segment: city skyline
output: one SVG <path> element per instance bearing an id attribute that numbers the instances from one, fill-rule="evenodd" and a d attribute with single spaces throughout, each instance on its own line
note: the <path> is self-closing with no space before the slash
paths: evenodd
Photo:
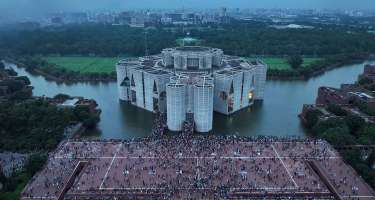
<path id="1" fill-rule="evenodd" d="M 284 9 L 339 9 L 343 10 L 348 9 L 363 9 L 367 10 L 372 7 L 375 7 L 375 2 L 370 0 L 361 0 L 357 1 L 345 0 L 305 0 L 301 1 L 293 0 L 286 0 L 282 1 L 272 0 L 251 0 L 207 0 L 203 1 L 195 0 L 139 0 L 135 1 L 131 0 L 110 0 L 106 1 L 98 0 L 80 0 L 78 1 L 70 0 L 4 0 L 0 2 L 0 17 L 7 18 L 12 18 L 39 17 L 48 13 L 55 12 L 75 12 L 84 11 L 107 10 L 119 11 L 123 10 L 140 9 L 172 9 L 185 8 L 202 9 L 226 7 L 231 8 L 262 8 L 271 9 L 275 8 Z"/>

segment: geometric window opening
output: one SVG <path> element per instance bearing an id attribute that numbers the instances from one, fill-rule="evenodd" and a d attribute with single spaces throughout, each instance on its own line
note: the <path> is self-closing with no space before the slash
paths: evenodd
<path id="1" fill-rule="evenodd" d="M 153 92 L 154 94 L 158 94 L 156 82 L 154 80 L 153 87 Z"/>
<path id="2" fill-rule="evenodd" d="M 234 93 L 233 80 L 230 87 L 230 89 L 229 94 L 233 94 Z"/>
<path id="3" fill-rule="evenodd" d="M 135 84 L 135 83 L 133 75 L 131 77 L 131 86 L 133 86 L 134 88 Z"/>

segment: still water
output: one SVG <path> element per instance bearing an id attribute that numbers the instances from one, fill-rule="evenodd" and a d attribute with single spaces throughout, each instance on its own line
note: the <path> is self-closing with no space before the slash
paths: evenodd
<path id="1" fill-rule="evenodd" d="M 363 70 L 363 63 L 361 64 L 349 65 L 329 71 L 317 77 L 312 78 L 306 81 L 277 81 L 271 80 L 267 82 L 264 101 L 255 105 L 251 108 L 243 110 L 231 116 L 226 116 L 214 113 L 214 134 L 235 134 L 247 136 L 263 135 L 284 136 L 304 136 L 305 132 L 297 116 L 300 112 L 303 104 L 310 104 L 315 102 L 318 88 L 323 85 L 326 86 L 339 87 L 341 83 L 352 83 L 356 81 L 357 77 Z M 18 68 L 14 65 L 8 65 L 17 71 L 19 75 L 28 76 L 34 89 L 33 94 L 37 96 L 44 96 L 52 97 L 59 93 L 63 93 L 73 96 L 80 96 L 95 99 L 102 111 L 100 123 L 98 125 L 99 133 L 99 137 L 107 139 L 129 139 L 135 137 L 141 137 L 149 135 L 151 131 L 153 114 L 119 101 L 117 93 L 117 86 L 115 82 L 104 83 L 102 82 L 60 83 L 46 80 L 44 77 L 28 73 L 23 68 Z"/>

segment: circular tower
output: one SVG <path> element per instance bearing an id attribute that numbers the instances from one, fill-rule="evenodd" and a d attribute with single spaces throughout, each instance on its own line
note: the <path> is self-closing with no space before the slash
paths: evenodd
<path id="1" fill-rule="evenodd" d="M 186 118 L 186 85 L 177 82 L 173 82 L 168 84 L 166 88 L 167 96 L 167 125 L 170 131 L 181 131 L 182 129 L 183 124 Z"/>
<path id="2" fill-rule="evenodd" d="M 197 132 L 208 132 L 212 130 L 213 114 L 213 94 L 214 88 L 213 81 L 211 78 L 207 77 L 202 77 L 201 81 L 198 83 L 194 85 L 194 118 L 195 128 Z"/>
<path id="3" fill-rule="evenodd" d="M 120 62 L 116 64 L 117 80 L 118 92 L 120 101 L 121 100 L 126 101 L 128 100 L 127 87 L 127 80 L 126 74 L 127 76 L 126 67 L 125 63 L 121 63 L 121 60 Z"/>

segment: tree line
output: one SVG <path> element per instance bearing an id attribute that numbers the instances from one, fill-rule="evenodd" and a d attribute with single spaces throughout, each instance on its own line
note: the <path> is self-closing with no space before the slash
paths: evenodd
<path id="1" fill-rule="evenodd" d="M 333 105 L 328 105 L 327 110 L 339 117 L 326 119 L 325 121 L 319 121 L 319 116 L 323 114 L 317 110 L 311 110 L 306 113 L 306 125 L 309 131 L 312 136 L 325 139 L 331 144 L 338 147 L 349 145 L 355 145 L 359 144 L 364 145 L 375 145 L 375 124 L 365 122 L 361 117 L 350 114 L 339 106 L 331 104 Z M 375 162 L 375 149 L 371 150 L 368 157 L 366 159 L 362 159 L 361 152 L 356 149 L 351 150 L 343 150 L 340 153 L 343 157 L 366 181 L 370 185 L 375 189 L 375 172 L 372 168 Z"/>
<path id="2" fill-rule="evenodd" d="M 14 172 L 10 177 L 5 177 L 0 167 L 0 199 L 19 199 L 19 194 L 28 181 L 45 163 L 49 151 L 54 150 L 64 137 L 64 129 L 73 122 L 81 122 L 87 128 L 94 128 L 100 119 L 98 115 L 91 112 L 89 106 L 77 106 L 74 108 L 60 108 L 43 98 L 37 98 L 31 97 L 31 94 L 23 95 L 19 95 L 25 85 L 29 85 L 31 81 L 26 77 L 17 76 L 16 72 L 9 69 L 5 69 L 3 63 L 0 61 L 0 77 L 8 77 L 12 76 L 11 79 L 0 79 L 0 86 L 7 86 L 13 94 L 19 94 L 10 96 L 2 96 L 0 103 L 0 152 L 14 152 L 31 154 L 28 158 L 23 168 Z M 60 94 L 55 97 L 55 99 L 65 99 L 70 96 Z"/>
<path id="3" fill-rule="evenodd" d="M 133 28 L 125 26 L 117 26 L 94 24 L 88 24 L 84 25 L 70 25 L 59 27 L 50 27 L 27 31 L 23 31 L 1 32 L 0 47 L 8 52 L 24 55 L 48 55 L 52 54 L 59 55 L 72 55 L 119 56 L 123 55 L 138 56 L 146 55 L 146 45 L 150 54 L 160 53 L 163 48 L 176 46 L 176 39 L 186 36 L 186 31 L 181 27 L 177 27 L 170 29 L 161 26 L 147 29 Z M 348 31 L 344 28 L 333 26 L 317 27 L 313 29 L 277 29 L 270 27 L 266 24 L 258 23 L 253 23 L 233 22 L 232 24 L 202 29 L 189 29 L 190 35 L 203 41 L 201 45 L 205 45 L 223 49 L 226 54 L 242 56 L 259 55 L 309 55 L 322 56 L 339 54 L 364 53 L 375 53 L 375 35 L 366 32 L 360 29 Z"/>

